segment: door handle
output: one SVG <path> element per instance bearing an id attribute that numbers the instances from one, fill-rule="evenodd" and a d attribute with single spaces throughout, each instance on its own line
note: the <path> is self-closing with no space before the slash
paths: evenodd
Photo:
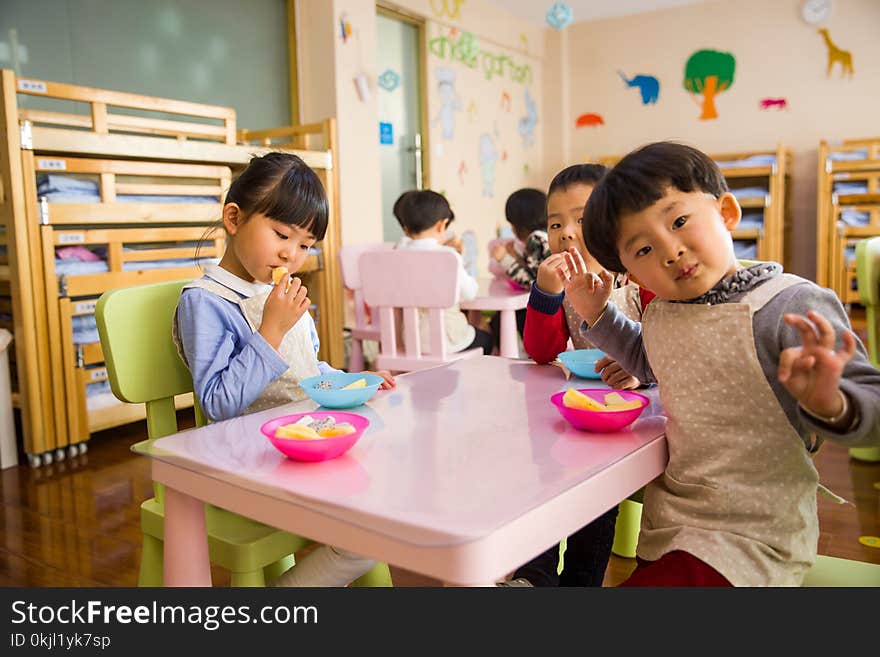
<path id="1" fill-rule="evenodd" d="M 423 190 L 423 175 L 422 152 L 422 145 L 420 133 L 414 133 L 414 145 L 411 147 L 407 147 L 406 151 L 414 153 L 415 175 L 415 186 L 416 190 Z"/>

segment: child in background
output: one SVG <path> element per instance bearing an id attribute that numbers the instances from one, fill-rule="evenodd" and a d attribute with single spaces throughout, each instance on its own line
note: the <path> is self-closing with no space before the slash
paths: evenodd
<path id="1" fill-rule="evenodd" d="M 303 265 L 310 247 L 323 238 L 327 225 L 327 201 L 323 187 L 315 173 L 298 156 L 275 152 L 254 158 L 230 186 L 223 208 L 222 222 L 228 235 L 227 248 L 219 264 L 207 266 L 205 276 L 190 283 L 182 290 L 172 331 L 180 353 L 192 374 L 195 394 L 206 415 L 214 422 L 306 398 L 298 382 L 309 376 L 338 371 L 317 359 L 319 345 L 306 288 L 292 275 Z M 277 586 L 344 586 L 373 568 L 374 561 L 333 547 L 323 545 L 278 579 Z M 289 270 L 281 282 L 271 287 L 273 269 L 281 266 Z M 376 372 L 384 378 L 382 389 L 394 388 L 395 382 L 388 372 Z"/>
<path id="2" fill-rule="evenodd" d="M 613 280 L 608 272 L 592 273 L 575 248 L 565 254 L 567 268 L 557 276 L 574 308 L 584 318 L 581 333 L 643 381 L 657 381 L 666 415 L 670 459 L 663 474 L 646 486 L 638 551 L 639 564 L 625 586 L 738 586 L 799 585 L 816 558 L 819 531 L 816 502 L 818 475 L 811 456 L 825 438 L 849 447 L 880 444 L 880 373 L 869 364 L 864 348 L 851 331 L 845 311 L 834 293 L 800 277 L 783 273 L 780 264 L 764 262 L 745 267 L 737 263 L 730 234 L 741 218 L 741 210 L 716 164 L 701 151 L 679 144 L 661 141 L 627 154 L 595 188 L 585 211 L 584 238 L 594 256 L 610 272 L 625 272 L 656 294 L 640 324 L 628 319 L 608 301 Z"/>
<path id="3" fill-rule="evenodd" d="M 392 209 L 392 213 L 403 231 L 403 235 L 399 239 L 395 248 L 399 248 L 403 244 L 404 244 L 411 239 L 406 235 L 406 231 L 403 220 L 403 208 L 410 198 L 412 194 L 414 194 L 416 190 L 411 190 L 402 193 L 395 202 Z"/>
<path id="4" fill-rule="evenodd" d="M 592 348 L 577 332 L 580 319 L 564 297 L 563 287 L 557 278 L 556 269 L 565 267 L 564 254 L 569 247 L 577 250 L 598 272 L 601 268 L 589 254 L 582 239 L 581 222 L 584 207 L 595 185 L 605 174 L 605 167 L 597 164 L 581 164 L 568 167 L 557 174 L 551 182 L 547 198 L 547 225 L 551 255 L 540 264 L 527 309 L 524 345 L 531 358 L 540 364 L 555 360 L 558 353 L 566 350 L 570 336 L 575 348 Z M 562 574 L 557 573 L 559 554 L 558 546 L 553 546 L 517 570 L 507 585 L 520 586 L 601 586 L 610 556 L 618 510 L 617 506 L 568 537 Z M 597 365 L 606 383 L 617 388 L 634 388 L 641 384 L 610 358 L 604 358 Z M 616 301 L 636 318 L 640 317 L 641 309 L 638 288 L 632 284 L 615 290 Z"/>
<path id="5" fill-rule="evenodd" d="M 421 190 L 407 193 L 406 199 L 398 205 L 404 229 L 409 240 L 397 244 L 398 249 L 434 250 L 447 249 L 456 254 L 460 261 L 461 255 L 453 248 L 443 244 L 448 226 L 454 219 L 454 214 L 444 196 L 430 190 Z M 486 355 L 492 354 L 493 342 L 490 334 L 469 324 L 466 317 L 458 307 L 451 307 L 444 312 L 444 326 L 447 352 L 454 353 L 473 348 L 480 347 Z M 478 282 L 461 267 L 459 273 L 459 296 L 461 300 L 469 300 L 475 298 L 478 291 Z M 426 321 L 419 331 L 424 349 L 429 343 L 428 326 Z"/>
<path id="6" fill-rule="evenodd" d="M 546 207 L 547 197 L 541 190 L 526 188 L 515 191 L 506 201 L 505 210 L 506 219 L 511 225 L 516 239 L 504 244 L 497 245 L 493 251 L 492 256 L 503 269 L 507 277 L 525 289 L 530 289 L 536 279 L 538 266 L 551 254 L 547 234 Z"/>
<path id="7" fill-rule="evenodd" d="M 592 272 L 598 273 L 603 268 L 590 254 L 582 236 L 582 219 L 584 208 L 594 187 L 606 172 L 606 167 L 596 164 L 578 164 L 562 169 L 550 183 L 547 200 L 547 230 L 551 255 L 541 263 L 529 300 L 523 345 L 530 357 L 538 363 L 552 362 L 559 353 L 566 350 L 570 338 L 575 349 L 593 348 L 592 344 L 581 336 L 578 330 L 581 321 L 565 297 L 563 287 L 556 276 L 556 269 L 565 268 L 564 253 L 571 247 L 576 248 Z M 653 295 L 628 282 L 614 290 L 612 300 L 629 318 L 639 321 L 643 307 Z M 604 358 L 597 365 L 597 371 L 601 368 L 603 381 L 614 388 L 631 389 L 640 386 L 639 382 L 628 374 L 611 358 Z"/>
<path id="8" fill-rule="evenodd" d="M 546 209 L 547 197 L 541 190 L 525 188 L 516 191 L 508 197 L 505 207 L 505 215 L 513 230 L 515 239 L 495 247 L 491 255 L 506 277 L 524 289 L 530 289 L 536 279 L 539 265 L 551 254 L 547 234 Z M 526 317 L 526 309 L 516 310 L 516 321 L 519 334 L 523 336 Z M 492 319 L 490 326 L 497 342 L 500 335 L 500 319 L 497 313 Z"/>
<path id="9" fill-rule="evenodd" d="M 409 190 L 400 195 L 393 205 L 392 212 L 404 232 L 400 238 L 395 248 L 399 248 L 403 244 L 409 241 L 410 237 L 406 233 L 406 229 L 403 222 L 404 206 L 418 190 Z M 444 236 L 443 246 L 448 246 L 454 249 L 462 256 L 464 246 L 463 239 L 447 232 Z"/>

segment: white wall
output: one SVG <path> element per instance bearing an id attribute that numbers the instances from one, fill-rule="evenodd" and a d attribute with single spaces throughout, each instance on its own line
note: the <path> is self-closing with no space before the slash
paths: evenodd
<path id="1" fill-rule="evenodd" d="M 835 0 L 833 14 L 827 26 L 836 45 L 852 52 L 855 74 L 851 80 L 841 78 L 837 67 L 831 78 L 826 77 L 826 47 L 816 28 L 800 20 L 801 0 L 744 0 L 698 4 L 654 13 L 572 25 L 568 34 L 568 51 L 571 140 L 576 158 L 621 154 L 641 144 L 661 139 L 680 139 L 706 151 L 720 153 L 774 148 L 779 141 L 792 149 L 794 158 L 791 203 L 793 221 L 791 270 L 811 278 L 815 272 L 817 146 L 823 140 L 877 136 L 880 113 L 880 3 L 876 0 Z M 736 57 L 735 83 L 716 99 L 719 118 L 701 122 L 700 109 L 683 87 L 685 61 L 694 51 L 705 48 L 727 51 Z M 627 88 L 618 76 L 618 69 L 631 76 L 639 73 L 653 75 L 661 81 L 659 101 L 654 105 L 642 105 L 638 90 Z M 602 115 L 606 125 L 573 129 L 574 118 L 587 111 Z M 784 97 L 791 108 L 785 111 L 760 111 L 759 99 Z"/>
<path id="2" fill-rule="evenodd" d="M 435 41 L 427 56 L 428 155 L 431 188 L 446 194 L 456 213 L 455 231 L 476 230 L 480 244 L 480 267 L 484 272 L 487 265 L 485 244 L 504 221 L 503 207 L 508 195 L 522 186 L 546 187 L 550 176 L 544 164 L 545 113 L 544 82 L 544 31 L 479 0 L 462 3 L 457 17 L 434 13 L 443 3 L 420 0 L 400 0 L 395 7 L 426 21 L 427 39 Z M 344 245 L 382 240 L 377 93 L 388 93 L 376 86 L 375 4 L 367 0 L 297 0 L 297 30 L 302 118 L 305 122 L 329 115 L 337 116 L 339 133 L 342 240 Z M 453 71 L 460 109 L 453 110 L 453 138 L 445 139 L 441 115 L 444 101 L 438 88 L 437 68 Z M 465 33 L 474 35 L 479 52 L 476 69 L 449 54 Z M 525 91 L 528 87 L 538 117 L 530 141 L 519 134 L 520 120 L 527 118 Z M 369 77 L 372 95 L 368 102 L 359 101 L 352 80 L 361 71 Z M 342 14 L 353 27 L 353 36 L 344 44 L 338 30 Z M 503 61 L 503 70 L 487 76 L 484 66 Z M 483 171 L 494 176 L 492 185 L 483 188 Z M 528 66 L 527 82 L 515 80 Z M 510 99 L 509 107 L 502 103 L 505 91 Z M 446 39 L 446 58 L 440 54 Z M 484 148 L 481 166 L 481 139 Z"/>

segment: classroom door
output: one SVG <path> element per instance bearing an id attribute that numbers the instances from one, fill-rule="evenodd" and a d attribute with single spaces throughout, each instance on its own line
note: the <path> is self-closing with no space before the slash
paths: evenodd
<path id="1" fill-rule="evenodd" d="M 380 8 L 377 17 L 377 59 L 380 156 L 382 187 L 383 241 L 397 241 L 403 233 L 392 212 L 394 203 L 403 191 L 422 188 L 427 185 L 425 146 L 427 131 L 423 125 L 424 89 L 422 74 L 423 68 L 423 52 L 422 47 L 424 24 Z"/>

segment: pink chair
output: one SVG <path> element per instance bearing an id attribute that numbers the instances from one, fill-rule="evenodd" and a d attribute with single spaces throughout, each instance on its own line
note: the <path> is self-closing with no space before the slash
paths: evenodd
<path id="1" fill-rule="evenodd" d="M 459 258 L 449 251 L 395 250 L 385 252 L 368 251 L 360 256 L 359 267 L 365 302 L 378 313 L 380 332 L 380 348 L 376 364 L 377 369 L 408 371 L 423 369 L 467 357 L 482 355 L 482 350 L 478 348 L 454 353 L 446 353 L 443 311 L 459 303 Z M 421 353 L 419 310 L 427 311 L 430 340 L 428 353 Z M 398 338 L 403 340 L 403 353 L 399 353 Z"/>
<path id="2" fill-rule="evenodd" d="M 352 291 L 354 302 L 355 325 L 350 327 L 351 345 L 348 368 L 352 372 L 362 371 L 365 367 L 363 351 L 363 340 L 380 341 L 380 334 L 378 324 L 372 323 L 368 317 L 368 308 L 364 301 L 358 262 L 361 255 L 369 250 L 380 251 L 388 251 L 394 247 L 394 243 L 387 242 L 371 244 L 347 246 L 339 249 L 338 255 L 344 288 Z"/>

